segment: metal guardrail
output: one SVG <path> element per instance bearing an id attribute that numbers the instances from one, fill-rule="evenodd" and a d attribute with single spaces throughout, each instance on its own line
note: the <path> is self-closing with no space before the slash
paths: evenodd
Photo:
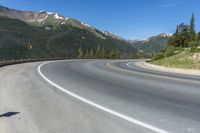
<path id="1" fill-rule="evenodd" d="M 33 62 L 46 61 L 59 60 L 74 59 L 98 59 L 98 58 L 75 58 L 77 57 L 71 58 L 61 57 L 57 57 L 55 58 L 40 58 L 30 59 L 32 58 L 26 59 L 20 59 L 16 60 L 12 59 L 6 60 L 0 60 L 0 67 L 11 65 L 24 63 Z M 113 59 L 111 60 L 115 60 L 117 59 Z M 99 58 L 99 60 L 100 59 L 102 58 Z"/>
<path id="2" fill-rule="evenodd" d="M 23 63 L 34 62 L 44 61 L 59 60 L 63 60 L 68 59 L 70 58 L 66 58 L 62 57 L 64 58 L 43 58 L 29 59 L 23 59 L 13 60 L 15 59 L 9 60 L 0 60 L 0 67 L 11 65 Z"/>

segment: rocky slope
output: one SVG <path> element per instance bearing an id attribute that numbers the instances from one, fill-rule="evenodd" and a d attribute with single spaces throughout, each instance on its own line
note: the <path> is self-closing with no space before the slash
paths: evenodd
<path id="1" fill-rule="evenodd" d="M 15 19 L 18 19 L 25 22 L 35 26 L 41 26 L 45 27 L 46 30 L 49 30 L 56 29 L 63 25 L 71 26 L 82 29 L 85 29 L 91 32 L 97 36 L 103 39 L 105 39 L 104 35 L 105 36 L 108 36 L 113 38 L 122 40 L 123 38 L 109 32 L 105 31 L 106 32 L 101 32 L 97 29 L 94 27 L 90 25 L 80 21 L 76 19 L 65 17 L 57 13 L 44 11 L 40 11 L 36 12 L 32 11 L 23 11 L 12 9 L 10 9 L 6 7 L 0 6 L 0 16 L 4 16 Z"/>

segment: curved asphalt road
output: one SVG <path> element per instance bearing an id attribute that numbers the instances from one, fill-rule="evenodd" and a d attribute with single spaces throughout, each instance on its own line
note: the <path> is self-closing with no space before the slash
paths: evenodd
<path id="1" fill-rule="evenodd" d="M 137 66 L 138 60 L 112 61 L 110 60 L 73 60 L 71 61 L 61 61 L 41 63 L 29 63 L 5 67 L 0 69 L 0 105 L 4 105 L 0 109 L 1 114 L 11 111 L 20 112 L 19 114 L 9 117 L 0 117 L 0 132 L 17 132 L 21 133 L 30 132 L 38 132 L 55 133 L 59 132 L 80 133 L 80 132 L 93 133 L 111 132 L 118 133 L 133 133 L 131 132 L 142 133 L 156 132 L 165 133 L 169 132 L 182 133 L 198 133 L 200 130 L 200 77 L 168 73 L 149 70 Z"/>

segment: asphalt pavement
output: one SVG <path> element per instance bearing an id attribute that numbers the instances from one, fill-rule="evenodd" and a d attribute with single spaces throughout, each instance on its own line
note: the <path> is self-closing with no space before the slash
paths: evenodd
<path id="1" fill-rule="evenodd" d="M 155 71 L 137 66 L 137 62 L 142 60 L 68 60 L 64 61 L 55 61 L 47 62 L 27 63 L 0 68 L 0 115 L 9 112 L 19 112 L 9 117 L 0 117 L 0 132 L 11 133 L 28 133 L 26 132 L 41 133 L 102 133 L 110 132 L 117 133 L 148 133 L 155 132 L 166 133 L 170 132 L 179 133 L 199 133 L 200 129 L 200 77 L 196 76 L 170 73 Z"/>

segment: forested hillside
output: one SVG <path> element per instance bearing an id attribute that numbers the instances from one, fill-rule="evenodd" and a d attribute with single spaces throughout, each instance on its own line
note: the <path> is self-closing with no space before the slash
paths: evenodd
<path id="1" fill-rule="evenodd" d="M 168 34 L 163 33 L 156 36 L 153 36 L 145 40 L 139 41 L 135 41 L 131 42 L 132 46 L 137 49 L 146 53 L 151 53 L 158 52 L 166 47 L 171 36 L 172 35 Z"/>
<path id="2" fill-rule="evenodd" d="M 22 21 L 17 19 L 13 19 L 1 16 L 0 19 L 0 60 L 10 59 L 33 58 L 59 57 L 78 58 L 136 58 L 137 51 L 133 48 L 128 43 L 123 40 L 115 39 L 111 37 L 106 36 L 100 32 L 99 33 L 103 37 L 99 37 L 92 32 L 86 29 L 79 28 L 69 25 L 60 25 L 55 29 L 48 29 L 46 25 L 38 27 L 36 26 L 32 26 Z M 48 25 L 48 27 L 53 27 L 53 25 Z"/>

